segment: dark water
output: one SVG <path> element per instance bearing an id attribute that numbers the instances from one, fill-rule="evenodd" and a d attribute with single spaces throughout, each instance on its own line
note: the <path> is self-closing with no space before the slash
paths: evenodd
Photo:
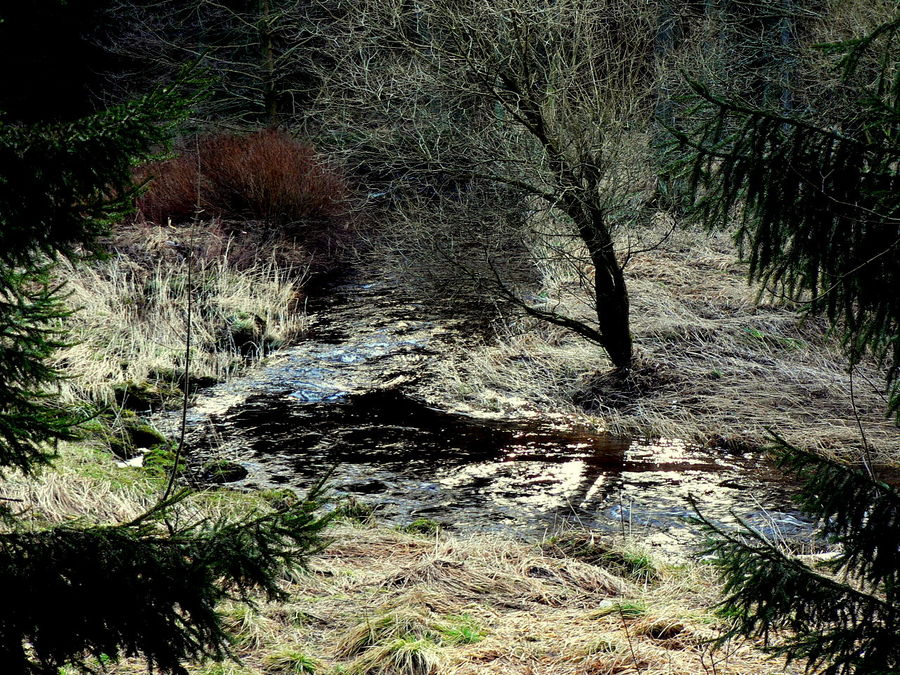
<path id="1" fill-rule="evenodd" d="M 707 515 L 721 520 L 733 510 L 773 536 L 806 535 L 810 529 L 789 506 L 789 489 L 761 457 L 693 447 L 674 441 L 645 442 L 598 433 L 571 420 L 528 419 L 504 420 L 437 409 L 409 394 L 409 384 L 466 329 L 383 287 L 358 285 L 339 288 L 318 314 L 318 323 L 308 339 L 241 379 L 215 387 L 201 396 L 191 414 L 193 451 L 199 463 L 215 453 L 231 457 L 247 468 L 248 476 L 233 485 L 244 488 L 290 487 L 303 491 L 333 467 L 332 491 L 376 505 L 381 518 L 400 523 L 426 517 L 460 530 L 499 530 L 529 536 L 572 523 L 639 535 L 664 546 L 680 546 L 693 537 L 684 517 L 692 515 L 686 496 L 693 495 Z"/>
<path id="2" fill-rule="evenodd" d="M 790 509 L 785 486 L 776 480 L 772 468 L 760 458 L 663 442 L 645 443 L 536 422 L 507 422 L 460 415 L 433 409 L 394 390 L 347 395 L 335 401 L 304 402 L 288 393 L 255 395 L 211 423 L 214 434 L 242 453 L 249 476 L 239 483 L 245 486 L 306 488 L 336 465 L 331 481 L 334 490 L 378 505 L 380 517 L 403 523 L 422 516 L 465 530 L 507 530 L 536 535 L 567 522 L 632 533 L 644 531 L 676 538 L 686 535 L 684 518 L 691 513 L 686 497 L 692 493 L 707 514 L 722 519 L 733 509 L 772 533 L 791 535 L 806 528 Z"/>

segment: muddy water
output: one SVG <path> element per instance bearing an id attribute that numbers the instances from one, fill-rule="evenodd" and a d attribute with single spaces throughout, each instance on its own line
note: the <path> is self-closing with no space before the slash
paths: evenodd
<path id="1" fill-rule="evenodd" d="M 761 457 L 691 447 L 679 442 L 647 442 L 601 434 L 566 418 L 499 419 L 489 415 L 465 414 L 431 406 L 410 393 L 431 359 L 439 359 L 470 327 L 408 297 L 385 283 L 344 285 L 330 290 L 325 301 L 313 307 L 315 325 L 305 341 L 278 354 L 241 379 L 214 387 L 200 395 L 190 414 L 191 449 L 197 467 L 212 456 L 227 456 L 243 465 L 248 475 L 232 485 L 243 488 L 289 487 L 302 491 L 331 469 L 333 492 L 376 505 L 381 518 L 399 523 L 425 517 L 460 530 L 498 530 L 536 536 L 567 523 L 633 533 L 673 549 L 690 541 L 688 494 L 693 494 L 707 514 L 722 519 L 732 510 L 774 535 L 804 536 L 810 529 L 789 507 L 788 487 L 776 481 L 774 471 Z"/>

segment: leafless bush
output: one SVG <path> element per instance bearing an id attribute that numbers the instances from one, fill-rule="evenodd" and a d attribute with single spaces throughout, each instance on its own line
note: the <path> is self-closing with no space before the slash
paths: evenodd
<path id="1" fill-rule="evenodd" d="M 293 243 L 314 254 L 330 251 L 348 241 L 350 236 L 349 190 L 343 178 L 326 164 L 310 145 L 299 142 L 284 131 L 269 129 L 244 135 L 218 134 L 201 137 L 174 158 L 142 167 L 138 173 L 139 178 L 150 182 L 149 190 L 138 200 L 138 218 L 159 224 L 187 222 L 195 218 L 218 220 L 226 235 L 239 235 L 268 251 Z"/>

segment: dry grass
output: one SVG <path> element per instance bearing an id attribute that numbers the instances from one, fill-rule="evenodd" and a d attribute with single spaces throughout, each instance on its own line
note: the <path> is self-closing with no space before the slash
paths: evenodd
<path id="1" fill-rule="evenodd" d="M 69 322 L 71 346 L 58 351 L 55 360 L 71 377 L 62 384 L 63 400 L 69 402 L 86 399 L 100 403 L 112 402 L 114 388 L 130 383 L 155 385 L 175 382 L 183 370 L 187 321 L 188 263 L 175 249 L 180 245 L 170 240 L 175 232 L 165 228 L 146 228 L 141 252 L 150 254 L 144 261 L 133 255 L 119 254 L 106 261 L 76 267 L 62 264 L 60 274 L 70 294 L 69 305 L 78 309 Z M 243 364 L 246 355 L 255 356 L 296 336 L 306 325 L 305 315 L 296 311 L 299 279 L 297 273 L 284 270 L 274 263 L 260 263 L 238 270 L 229 265 L 227 251 L 219 258 L 198 257 L 191 263 L 193 292 L 191 376 L 221 380 Z"/>
<path id="2" fill-rule="evenodd" d="M 339 523 L 331 529 L 332 547 L 313 559 L 311 572 L 286 577 L 282 583 L 290 599 L 279 604 L 260 599 L 255 607 L 226 602 L 220 610 L 235 638 L 233 648 L 242 663 L 188 664 L 188 672 L 206 675 L 294 673 L 425 675 L 499 673 L 514 675 L 578 675 L 625 672 L 663 673 L 787 673 L 749 644 L 735 644 L 713 653 L 705 642 L 721 628 L 709 609 L 718 594 L 710 568 L 701 564 L 673 566 L 653 560 L 653 579 L 617 576 L 618 570 L 570 557 L 554 546 L 526 544 L 496 535 L 462 536 L 420 536 L 380 526 Z M 56 470 L 31 480 L 9 475 L 0 483 L 0 494 L 20 499 L 37 526 L 80 519 L 96 522 L 122 522 L 145 510 L 159 492 L 160 482 L 133 468 L 118 466 L 108 455 L 77 446 L 63 444 Z M 184 503 L 175 518 L 200 518 L 243 513 L 262 504 L 259 496 L 212 490 Z M 145 672 L 139 661 L 127 660 L 103 669 L 112 674 Z M 621 550 L 618 544 L 601 543 L 608 550 Z M 623 549 L 635 555 L 634 542 Z"/>
<path id="3" fill-rule="evenodd" d="M 14 511 L 20 513 L 19 524 L 41 528 L 73 521 L 98 524 L 112 524 L 130 521 L 155 504 L 164 488 L 164 478 L 140 468 L 123 465 L 108 451 L 71 443 L 60 443 L 57 457 L 52 466 L 29 477 L 15 471 L 7 471 L 0 479 L 0 495 L 10 502 Z M 176 507 L 172 517 L 179 519 L 196 519 L 226 517 L 239 517 L 266 505 L 262 498 L 214 490 L 196 493 Z"/>
<path id="4" fill-rule="evenodd" d="M 543 555 L 537 547 L 494 536 L 424 538 L 377 526 L 338 525 L 332 532 L 337 542 L 314 562 L 313 571 L 284 585 L 292 599 L 288 604 L 261 604 L 257 610 L 225 608 L 237 636 L 236 649 L 242 660 L 242 673 L 268 673 L 274 660 L 286 652 L 309 655 L 319 664 L 316 672 L 333 674 L 462 675 L 489 673 L 516 675 L 582 675 L 601 673 L 695 674 L 700 673 L 800 673 L 801 669 L 785 670 L 748 643 L 732 644 L 713 653 L 707 643 L 721 628 L 709 609 L 717 591 L 708 567 L 659 565 L 659 578 L 652 584 L 636 584 L 587 563 Z M 447 639 L 441 628 L 460 615 L 477 628 L 476 638 L 460 641 Z M 197 673 L 228 672 L 198 666 L 188 670 Z"/>
<path id="5" fill-rule="evenodd" d="M 497 341 L 444 358 L 437 364 L 438 376 L 425 395 L 437 398 L 455 397 L 456 404 L 514 414 L 525 410 L 568 413 L 592 412 L 596 425 L 616 433 L 674 438 L 736 446 L 755 446 L 769 442 L 769 428 L 793 441 L 819 450 L 854 457 L 861 447 L 860 424 L 877 459 L 886 464 L 900 463 L 900 437 L 895 426 L 884 417 L 883 376 L 873 365 L 857 366 L 852 382 L 838 344 L 818 322 L 800 320 L 791 309 L 769 301 L 757 302 L 757 290 L 746 285 L 746 270 L 726 233 L 710 236 L 694 231 L 677 231 L 659 249 L 634 257 L 626 270 L 630 288 L 637 366 L 633 377 L 623 383 L 606 375 L 610 366 L 600 349 L 556 327 L 517 319 L 506 322 Z M 588 317 L 590 311 L 575 275 L 551 267 L 545 270 L 545 293 L 559 310 Z"/>
<path id="6" fill-rule="evenodd" d="M 646 673 L 701 673 L 714 657 L 720 673 L 782 673 L 748 645 L 734 646 L 725 665 L 725 651 L 712 656 L 703 641 L 715 635 L 718 627 L 708 609 L 716 593 L 708 568 L 659 566 L 659 578 L 654 584 L 642 584 L 617 577 L 600 567 L 573 559 L 547 556 L 538 547 L 495 536 L 421 538 L 381 527 L 343 527 L 336 531 L 336 543 L 318 560 L 311 578 L 298 580 L 291 592 L 307 598 L 320 620 L 307 635 L 307 642 L 336 673 L 344 665 L 348 672 L 564 674 L 634 672 L 636 659 Z M 431 642 L 435 665 L 431 671 L 402 668 L 384 671 L 358 669 L 359 663 L 383 663 L 374 657 L 401 638 Z M 433 628 L 446 616 L 466 614 L 483 629 L 483 639 L 460 645 L 443 644 Z"/>

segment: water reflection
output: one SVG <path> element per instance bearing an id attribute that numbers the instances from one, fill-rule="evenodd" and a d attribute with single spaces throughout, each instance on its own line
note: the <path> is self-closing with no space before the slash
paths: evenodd
<path id="1" fill-rule="evenodd" d="M 241 484 L 255 487 L 280 486 L 307 487 L 337 462 L 333 485 L 337 493 L 351 494 L 380 505 L 383 518 L 400 522 L 424 515 L 466 530 L 508 530 L 535 535 L 566 521 L 604 529 L 649 528 L 686 535 L 687 495 L 693 495 L 710 517 L 725 518 L 731 509 L 750 520 L 768 513 L 777 520 L 794 517 L 783 486 L 774 478 L 764 459 L 690 446 L 680 442 L 635 442 L 575 426 L 564 428 L 535 421 L 517 422 L 478 418 L 436 410 L 395 390 L 349 394 L 336 401 L 301 402 L 291 393 L 252 396 L 242 406 L 214 419 L 215 436 L 249 452 L 244 458 L 251 474 Z"/>
<path id="2" fill-rule="evenodd" d="M 279 354 L 245 378 L 217 386 L 199 398 L 190 415 L 193 456 L 202 463 L 204 454 L 224 453 L 239 460 L 250 473 L 237 487 L 256 488 L 289 486 L 303 491 L 338 462 L 333 479 L 334 491 L 378 504 L 383 518 L 401 523 L 422 515 L 465 530 L 507 530 L 517 535 L 539 534 L 565 521 L 594 527 L 664 532 L 681 541 L 690 534 L 684 520 L 689 514 L 686 497 L 692 493 L 709 516 L 724 517 L 731 509 L 762 526 L 802 529 L 779 482 L 762 458 L 696 448 L 678 441 L 644 442 L 618 438 L 573 424 L 489 419 L 438 410 L 383 384 L 415 376 L 422 363 L 433 356 L 443 334 L 455 335 L 447 320 L 427 315 L 427 308 L 399 300 L 391 289 L 356 286 L 332 295 L 308 341 Z"/>

